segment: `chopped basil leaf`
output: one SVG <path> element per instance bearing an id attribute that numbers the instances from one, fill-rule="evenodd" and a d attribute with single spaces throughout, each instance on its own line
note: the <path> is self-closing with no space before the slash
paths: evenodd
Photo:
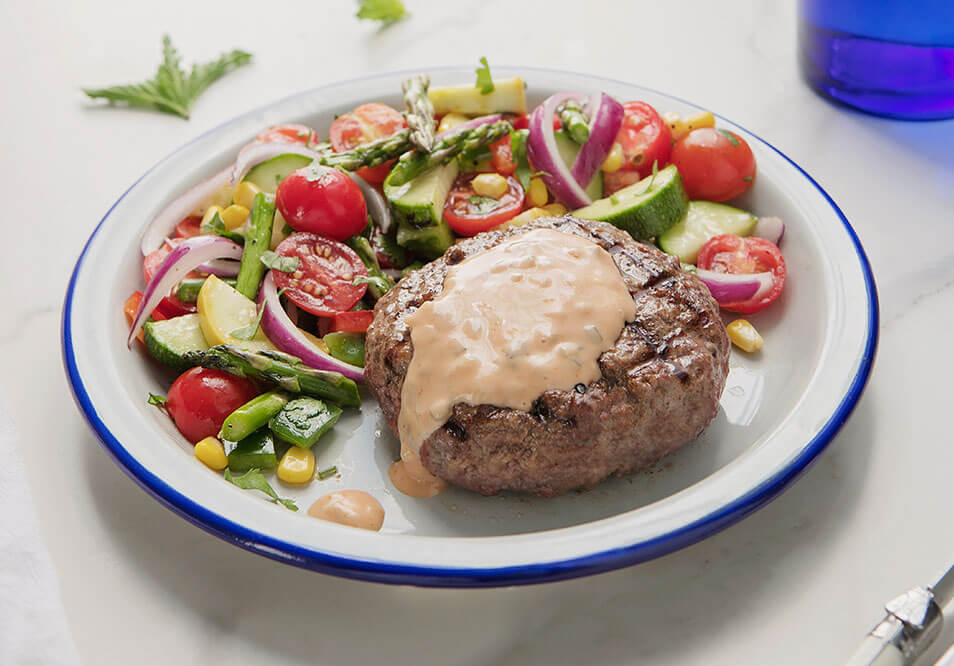
<path id="1" fill-rule="evenodd" d="M 234 477 L 231 473 L 229 469 L 225 469 L 224 479 L 240 488 L 248 490 L 257 490 L 266 494 L 273 503 L 279 503 L 293 511 L 298 511 L 298 507 L 292 500 L 279 497 L 275 490 L 272 488 L 258 468 L 253 468 L 241 477 Z"/>
<path id="2" fill-rule="evenodd" d="M 329 477 L 335 475 L 338 471 L 336 466 L 332 466 L 330 467 L 319 471 L 317 476 L 319 480 L 324 480 Z"/>
<path id="3" fill-rule="evenodd" d="M 148 393 L 147 404 L 162 407 L 167 403 L 167 398 L 150 392 Z"/>
<path id="4" fill-rule="evenodd" d="M 245 240 L 244 236 L 238 233 L 228 231 L 220 215 L 217 211 L 211 219 L 203 222 L 200 226 L 200 230 L 203 234 L 212 235 L 217 235 L 228 239 L 238 244 L 244 244 Z"/>
<path id="5" fill-rule="evenodd" d="M 401 0 L 358 0 L 359 9 L 356 15 L 359 19 L 367 19 L 380 21 L 386 25 L 397 21 L 404 17 L 407 12 Z"/>
<path id="6" fill-rule="evenodd" d="M 353 280 L 351 285 L 356 286 L 363 284 L 372 285 L 379 290 L 381 294 L 388 292 L 393 285 L 393 284 L 383 277 L 374 275 L 370 275 L 366 276 L 356 276 Z"/>
<path id="7" fill-rule="evenodd" d="M 718 129 L 717 131 L 729 140 L 731 144 L 735 147 L 739 146 L 740 144 L 739 140 L 730 132 L 726 130 L 722 129 Z"/>
<path id="8" fill-rule="evenodd" d="M 480 214 L 485 214 L 494 210 L 500 206 L 500 202 L 496 199 L 490 197 L 473 195 L 468 197 L 468 201 L 474 208 L 473 213 Z"/>
<path id="9" fill-rule="evenodd" d="M 254 338 L 259 328 L 265 309 L 264 302 L 258 309 L 255 319 L 248 325 L 231 331 L 229 335 L 235 338 L 248 341 Z"/>
<path id="10" fill-rule="evenodd" d="M 479 89 L 483 95 L 492 93 L 495 89 L 493 81 L 491 77 L 490 70 L 486 57 L 481 57 L 480 59 L 481 67 L 479 67 L 474 71 L 477 75 L 475 87 Z"/>
<path id="11" fill-rule="evenodd" d="M 754 179 L 750 176 L 745 176 L 744 178 L 743 176 L 743 181 L 750 182 Z"/>
<path id="12" fill-rule="evenodd" d="M 513 162 L 515 166 L 514 176 L 518 179 L 525 190 L 528 190 L 530 186 L 530 181 L 534 175 L 531 170 L 526 154 L 526 145 L 529 132 L 526 130 L 516 130 L 512 129 L 510 133 L 511 141 L 511 153 Z"/>
<path id="13" fill-rule="evenodd" d="M 260 258 L 261 261 L 267 268 L 286 273 L 291 273 L 298 269 L 301 260 L 297 257 L 291 257 L 280 255 L 275 252 L 267 249 Z"/>

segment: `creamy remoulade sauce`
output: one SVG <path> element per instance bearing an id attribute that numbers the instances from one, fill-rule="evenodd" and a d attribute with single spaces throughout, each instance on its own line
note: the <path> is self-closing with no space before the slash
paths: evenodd
<path id="1" fill-rule="evenodd" d="M 329 493 L 317 499 L 308 509 L 308 514 L 313 517 L 354 527 L 376 531 L 380 530 L 383 524 L 385 513 L 381 504 L 372 496 L 364 491 L 356 490 L 342 490 Z"/>
<path id="2" fill-rule="evenodd" d="M 511 238 L 448 269 L 441 294 L 406 317 L 414 350 L 402 388 L 398 427 L 401 443 L 401 459 L 388 470 L 391 480 L 400 491 L 416 497 L 429 497 L 443 490 L 447 484 L 429 474 L 420 461 L 419 450 L 425 439 L 448 420 L 456 403 L 486 404 L 528 411 L 539 396 L 549 390 L 567 390 L 600 378 L 599 356 L 614 345 L 625 323 L 634 319 L 636 306 L 611 255 L 593 241 L 550 229 L 539 229 Z"/>

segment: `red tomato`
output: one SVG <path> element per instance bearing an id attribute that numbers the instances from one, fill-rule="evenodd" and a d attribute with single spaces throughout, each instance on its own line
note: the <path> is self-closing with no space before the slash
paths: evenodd
<path id="1" fill-rule="evenodd" d="M 332 317 L 331 332 L 349 332 L 364 333 L 371 324 L 375 313 L 371 310 L 357 310 L 337 313 Z"/>
<path id="2" fill-rule="evenodd" d="M 223 371 L 196 367 L 185 372 L 177 378 L 170 388 L 165 406 L 182 435 L 193 444 L 207 437 L 217 435 L 226 417 L 235 410 L 260 393 L 248 379 L 234 376 Z"/>
<path id="3" fill-rule="evenodd" d="M 338 169 L 316 165 L 309 165 L 290 174 L 278 186 L 276 193 L 276 206 L 290 226 L 296 230 L 320 234 L 339 240 L 344 240 L 362 231 L 368 224 L 366 203 L 360 189 L 348 175 Z"/>
<path id="4" fill-rule="evenodd" d="M 517 130 L 524 129 L 528 129 L 529 125 L 529 117 L 525 114 L 520 114 L 522 115 L 509 116 L 505 118 L 510 121 L 513 128 Z"/>
<path id="5" fill-rule="evenodd" d="M 625 115 L 616 139 L 623 149 L 624 159 L 621 171 L 634 171 L 642 177 L 646 177 L 652 172 L 654 161 L 660 169 L 668 164 L 671 148 L 671 130 L 651 105 L 638 101 L 631 101 L 624 104 Z"/>
<path id="6" fill-rule="evenodd" d="M 201 226 L 201 218 L 197 216 L 191 216 L 184 219 L 177 224 L 175 228 L 175 234 L 177 238 L 189 238 L 201 235 L 200 224 Z"/>
<path id="7" fill-rule="evenodd" d="M 603 172 L 603 196 L 609 196 L 617 191 L 637 182 L 643 178 L 635 171 L 625 171 L 621 169 L 614 172 L 608 173 Z"/>
<path id="8" fill-rule="evenodd" d="M 727 200 L 739 195 L 753 184 L 756 171 L 755 158 L 750 148 L 743 138 L 729 131 L 710 128 L 699 128 L 690 132 L 674 144 L 672 152 L 672 162 L 678 169 L 689 198 L 718 202 Z"/>
<path id="9" fill-rule="evenodd" d="M 389 136 L 407 125 L 403 115 L 387 105 L 376 103 L 370 103 L 356 107 L 353 112 L 342 114 L 335 119 L 330 129 L 330 141 L 335 152 L 344 152 L 366 143 Z M 376 167 L 359 169 L 355 173 L 370 183 L 377 184 L 382 183 L 390 171 L 393 160 Z"/>
<path id="10" fill-rule="evenodd" d="M 166 318 L 172 318 L 187 314 L 194 314 L 197 310 L 196 305 L 191 303 L 185 303 L 178 299 L 176 295 L 172 294 L 163 298 L 157 306 L 154 312 L 159 312 Z"/>
<path id="11" fill-rule="evenodd" d="M 330 317 L 338 313 L 347 311 L 366 293 L 367 285 L 352 285 L 355 276 L 367 276 L 367 270 L 358 255 L 346 245 L 311 233 L 295 232 L 280 243 L 275 251 L 280 255 L 300 258 L 299 268 L 292 273 L 271 271 L 277 287 L 284 290 L 284 295 L 301 308 L 320 317 Z"/>
<path id="12" fill-rule="evenodd" d="M 509 134 L 490 144 L 491 158 L 491 167 L 498 173 L 505 176 L 510 176 L 514 173 L 516 166 L 513 159 L 512 150 L 511 138 Z"/>
<path id="13" fill-rule="evenodd" d="M 784 259 L 778 248 L 768 240 L 755 237 L 742 238 L 735 235 L 727 234 L 712 238 L 703 245 L 698 254 L 697 265 L 703 269 L 721 273 L 746 274 L 769 272 L 773 273 L 773 285 L 768 293 L 757 299 L 753 298 L 746 301 L 720 305 L 727 310 L 747 314 L 756 312 L 766 307 L 776 300 L 782 291 L 786 281 L 786 267 Z"/>
<path id="14" fill-rule="evenodd" d="M 278 143 L 301 144 L 311 148 L 319 143 L 317 132 L 310 127 L 300 124 L 287 124 L 274 126 L 267 129 L 260 133 L 256 138 L 256 142 L 271 143 Z"/>
<path id="15" fill-rule="evenodd" d="M 168 242 L 164 242 L 159 248 L 148 255 L 146 255 L 143 261 L 143 274 L 145 282 L 148 285 L 152 278 L 158 270 L 166 256 L 172 251 Z M 171 244 L 175 245 L 178 239 L 173 239 Z"/>
<path id="16" fill-rule="evenodd" d="M 136 312 L 144 295 L 139 291 L 134 291 L 127 299 L 124 304 L 123 309 L 127 324 L 131 326 Z M 162 320 L 167 318 L 162 313 L 157 311 L 153 313 L 153 320 Z M 137 338 L 140 342 L 144 342 L 144 334 L 141 328 L 137 333 Z"/>
<path id="17" fill-rule="evenodd" d="M 512 176 L 507 177 L 509 189 L 497 200 L 477 196 L 473 190 L 471 182 L 478 174 L 474 173 L 465 173 L 457 177 L 446 199 L 443 214 L 444 218 L 453 231 L 460 235 L 471 236 L 496 226 L 512 218 L 523 209 L 525 194 L 523 187 L 517 179 Z"/>

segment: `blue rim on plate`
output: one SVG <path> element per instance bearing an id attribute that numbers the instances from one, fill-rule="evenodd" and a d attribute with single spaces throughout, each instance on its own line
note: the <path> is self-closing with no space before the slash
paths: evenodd
<path id="1" fill-rule="evenodd" d="M 255 553 L 288 564 L 336 576 L 377 582 L 434 587 L 487 587 L 545 583 L 600 573 L 650 560 L 693 544 L 737 522 L 771 501 L 810 467 L 851 415 L 867 383 L 877 348 L 879 328 L 879 306 L 876 287 L 869 261 L 853 228 L 827 192 L 795 162 L 761 137 L 748 133 L 783 158 L 817 189 L 840 219 L 853 245 L 863 273 L 868 311 L 866 340 L 858 368 L 845 395 L 823 427 L 788 465 L 747 493 L 695 522 L 658 537 L 624 547 L 566 560 L 518 566 L 491 568 L 443 568 L 367 561 L 331 555 L 262 534 L 211 511 L 172 488 L 142 465 L 125 450 L 97 413 L 77 369 L 72 340 L 71 317 L 75 283 L 90 245 L 114 209 L 155 166 L 136 180 L 110 208 L 94 230 L 79 256 L 67 289 L 62 316 L 62 351 L 64 364 L 74 398 L 82 413 L 109 455 L 139 485 L 164 505 L 190 522 L 222 539 Z M 207 131 L 166 156 L 157 165 L 163 163 L 199 139 L 242 117 L 254 114 L 254 110 Z M 406 70 L 348 80 L 352 82 L 418 72 Z M 520 70 L 567 74 L 573 72 L 521 66 Z M 347 82 L 336 82 L 291 96 L 285 99 L 334 87 Z M 639 88 L 635 84 L 589 75 L 584 76 Z M 435 71 L 457 67 L 430 68 Z"/>

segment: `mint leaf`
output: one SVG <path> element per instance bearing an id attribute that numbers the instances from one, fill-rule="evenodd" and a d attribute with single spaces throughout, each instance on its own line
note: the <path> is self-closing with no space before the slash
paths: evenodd
<path id="1" fill-rule="evenodd" d="M 225 469 L 224 479 L 240 488 L 248 490 L 257 490 L 267 495 L 273 503 L 280 503 L 290 510 L 294 511 L 298 511 L 298 507 L 292 500 L 281 498 L 270 485 L 258 468 L 253 468 L 241 477 L 234 477 L 229 469 Z"/>
<path id="2" fill-rule="evenodd" d="M 298 269 L 301 260 L 297 257 L 291 257 L 280 255 L 273 251 L 267 249 L 263 254 L 260 260 L 267 268 L 286 273 L 291 273 Z"/>
<path id="3" fill-rule="evenodd" d="M 379 20 L 386 25 L 396 22 L 405 16 L 407 12 L 401 0 L 358 0 L 359 9 L 356 15 L 359 19 Z"/>
<path id="4" fill-rule="evenodd" d="M 475 72 L 477 76 L 475 87 L 479 89 L 483 95 L 489 94 L 493 92 L 495 88 L 491 75 L 489 65 L 486 57 L 481 57 L 480 62 L 482 66 L 477 68 Z"/>

